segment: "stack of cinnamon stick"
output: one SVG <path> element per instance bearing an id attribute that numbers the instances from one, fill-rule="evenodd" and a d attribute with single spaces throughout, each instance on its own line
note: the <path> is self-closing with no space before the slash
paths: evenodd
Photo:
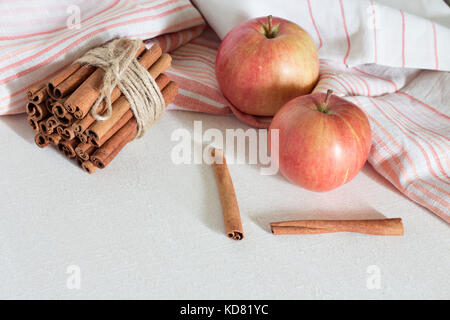
<path id="1" fill-rule="evenodd" d="M 48 83 L 32 88 L 27 92 L 28 102 L 26 107 L 27 121 L 36 134 L 35 139 L 36 144 L 42 148 L 53 145 L 66 156 L 71 159 L 76 159 L 84 171 L 91 173 L 95 172 L 98 168 L 105 168 L 129 142 L 135 138 L 137 131 L 137 123 L 130 108 L 130 104 L 117 87 L 111 93 L 112 113 L 108 120 L 95 120 L 89 111 L 101 94 L 104 72 L 101 68 L 75 63 L 52 78 Z M 136 55 L 138 61 L 151 75 L 155 80 L 164 98 L 166 106 L 173 101 L 178 92 L 178 85 L 172 81 L 163 73 L 171 64 L 171 56 L 167 54 L 162 54 L 162 50 L 157 44 L 148 49 L 143 44 Z M 98 114 L 106 114 L 107 105 L 103 100 L 97 110 Z"/>

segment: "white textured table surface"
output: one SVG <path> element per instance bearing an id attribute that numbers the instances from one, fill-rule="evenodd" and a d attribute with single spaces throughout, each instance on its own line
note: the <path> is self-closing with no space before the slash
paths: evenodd
<path id="1" fill-rule="evenodd" d="M 26 125 L 24 116 L 0 117 L 0 298 L 186 298 L 300 299 L 305 298 L 450 298 L 450 242 L 448 225 L 423 208 L 408 200 L 367 165 L 352 182 L 332 192 L 321 194 L 312 193 L 291 185 L 280 176 L 261 176 L 256 165 L 229 165 L 238 198 L 246 237 L 238 243 L 225 237 L 220 203 L 212 168 L 206 165 L 174 165 L 169 154 L 176 143 L 170 140 L 171 132 L 180 127 L 193 131 L 193 120 L 202 119 L 204 129 L 218 126 L 220 129 L 246 127 L 231 117 L 219 117 L 186 112 L 167 112 L 163 118 L 144 138 L 129 145 L 107 169 L 90 176 L 83 172 L 53 149 L 40 150 L 34 145 L 32 132 Z M 406 233 L 404 237 L 381 237 L 353 234 L 336 234 L 301 236 L 273 236 L 267 227 L 270 221 L 294 219 L 363 218 L 384 217 L 403 217 Z M 80 289 L 69 289 L 66 284 L 68 277 L 67 268 L 72 265 L 79 266 L 81 273 Z M 366 285 L 378 271 L 380 275 L 380 289 Z"/>

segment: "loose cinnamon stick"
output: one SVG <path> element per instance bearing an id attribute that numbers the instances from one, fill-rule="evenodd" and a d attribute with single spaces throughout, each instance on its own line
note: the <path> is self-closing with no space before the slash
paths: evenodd
<path id="1" fill-rule="evenodd" d="M 50 145 L 50 143 L 45 135 L 41 133 L 38 133 L 35 137 L 35 142 L 38 147 L 43 148 L 49 145 Z"/>
<path id="2" fill-rule="evenodd" d="M 113 111 L 110 118 L 104 121 L 97 121 L 90 126 L 86 133 L 94 145 L 98 147 L 102 145 L 130 119 L 133 115 L 133 114 L 130 108 L 130 104 L 127 99 L 122 95 L 113 105 Z M 157 77 L 155 81 L 158 86 L 161 91 L 169 84 L 170 80 L 166 75 L 162 74 Z"/>
<path id="3" fill-rule="evenodd" d="M 93 145 L 86 143 L 80 143 L 75 149 L 75 151 L 78 157 L 83 160 L 86 161 L 88 161 L 90 157 L 90 154 L 94 151 L 95 147 Z"/>
<path id="4" fill-rule="evenodd" d="M 234 240 L 242 240 L 244 237 L 243 227 L 242 226 L 239 209 L 235 193 L 231 177 L 228 168 L 223 150 L 213 149 L 211 154 L 215 159 L 212 165 L 214 170 L 219 191 L 223 214 L 226 233 L 226 236 Z"/>
<path id="5" fill-rule="evenodd" d="M 97 99 L 100 94 L 101 90 L 103 86 L 103 79 L 105 72 L 101 68 L 97 68 L 97 70 L 82 84 L 77 88 L 73 94 L 69 97 L 65 103 L 65 107 L 68 111 L 73 113 L 77 119 L 81 119 L 85 117 Z M 147 59 L 152 57 L 152 54 L 157 53 L 155 50 L 149 50 L 144 53 L 143 57 L 147 62 Z M 145 46 L 143 43 L 139 50 L 137 51 L 136 56 L 137 57 L 145 50 Z M 161 51 L 160 47 L 158 51 Z"/>
<path id="6" fill-rule="evenodd" d="M 351 232 L 375 235 L 379 235 L 400 236 L 404 234 L 404 230 L 401 218 L 396 218 L 394 219 L 368 220 L 300 220 L 294 221 L 274 222 L 270 223 L 272 233 L 276 235 L 287 234 L 317 234 L 324 233 L 347 232 Z"/>
<path id="7" fill-rule="evenodd" d="M 56 99 L 60 99 L 70 94 L 82 84 L 96 69 L 96 67 L 89 65 L 84 65 L 76 71 L 54 88 L 53 93 L 53 97 Z"/>
<path id="8" fill-rule="evenodd" d="M 47 85 L 47 91 L 50 96 L 55 99 L 54 90 L 57 86 L 81 68 L 81 64 L 79 63 L 74 63 L 55 76 L 51 79 L 49 81 Z"/>

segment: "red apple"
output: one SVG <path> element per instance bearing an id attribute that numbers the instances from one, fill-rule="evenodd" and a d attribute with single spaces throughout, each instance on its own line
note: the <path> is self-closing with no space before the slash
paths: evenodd
<path id="1" fill-rule="evenodd" d="M 279 18 L 270 16 L 253 19 L 236 26 L 226 36 L 220 46 L 217 54 L 215 70 L 218 82 L 223 93 L 236 108 L 245 113 L 254 115 L 267 116 L 273 115 L 286 103 L 296 97 L 310 93 L 318 80 L 319 70 L 318 50 L 313 40 L 308 33 L 295 23 Z"/>
<path id="2" fill-rule="evenodd" d="M 269 146 L 271 151 L 273 147 L 270 143 L 270 130 L 279 128 L 279 139 L 278 144 L 279 156 L 278 163 L 280 171 L 289 181 L 306 189 L 321 192 L 331 190 L 352 180 L 363 166 L 367 158 L 371 145 L 371 131 L 369 122 L 364 112 L 352 103 L 332 94 L 331 89 L 326 94 L 320 93 L 299 97 L 287 103 L 275 116 L 270 126 L 269 135 Z"/>

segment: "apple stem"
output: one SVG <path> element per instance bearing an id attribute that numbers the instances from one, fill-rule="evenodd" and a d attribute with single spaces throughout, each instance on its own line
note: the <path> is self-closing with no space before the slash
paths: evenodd
<path id="1" fill-rule="evenodd" d="M 333 93 L 333 90 L 329 89 L 328 88 L 325 100 L 323 105 L 322 105 L 318 107 L 318 111 L 325 113 L 326 113 L 330 112 L 327 110 L 330 99 Z"/>
<path id="2" fill-rule="evenodd" d="M 269 36 L 272 35 L 272 17 L 273 19 L 272 15 L 269 15 L 268 18 L 268 32 Z"/>

